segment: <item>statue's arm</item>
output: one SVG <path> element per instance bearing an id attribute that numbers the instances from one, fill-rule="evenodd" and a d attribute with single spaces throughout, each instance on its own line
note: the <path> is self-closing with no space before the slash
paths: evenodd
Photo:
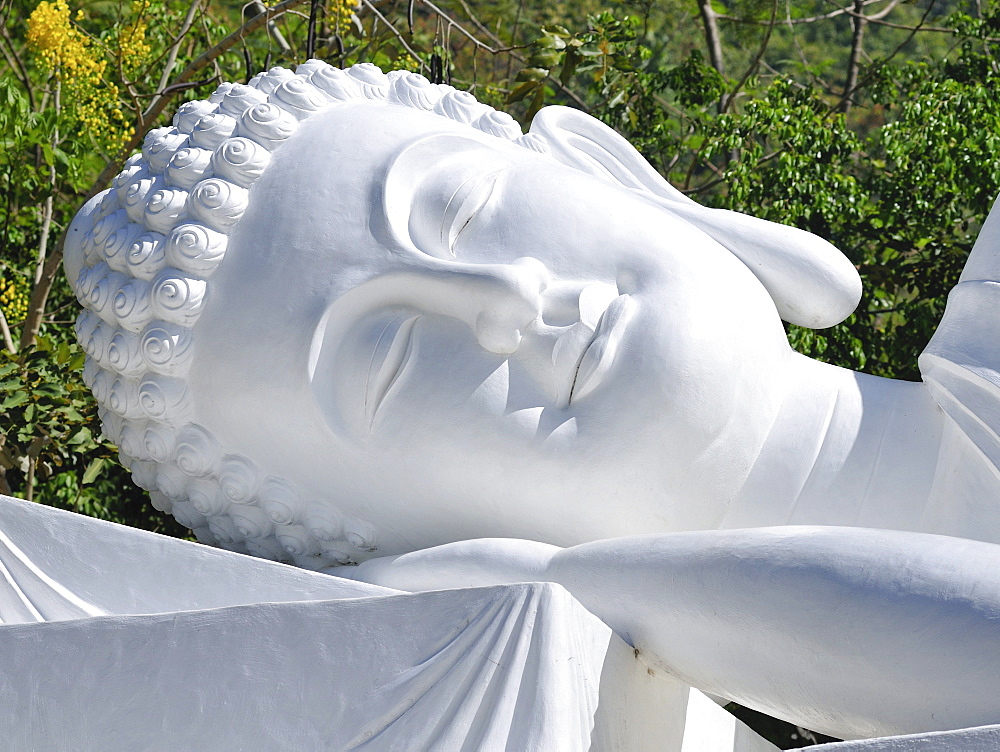
<path id="1" fill-rule="evenodd" d="M 354 578 L 409 591 L 540 580 L 557 582 L 644 654 L 646 661 L 703 689 L 807 727 L 842 737 L 875 736 L 1000 722 L 1000 547 L 975 541 L 913 533 L 830 527 L 791 527 L 697 532 L 612 539 L 565 549 L 532 542 L 493 539 L 463 542 L 362 564 Z"/>

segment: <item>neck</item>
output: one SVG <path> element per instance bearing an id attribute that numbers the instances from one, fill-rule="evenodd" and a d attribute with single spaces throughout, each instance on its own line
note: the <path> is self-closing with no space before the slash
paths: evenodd
<path id="1" fill-rule="evenodd" d="M 724 528 L 787 524 L 843 525 L 908 530 L 927 530 L 930 510 L 940 495 L 936 478 L 945 418 L 921 383 L 902 382 L 857 373 L 794 354 L 790 360 L 787 395 L 755 465 L 724 521 Z"/>

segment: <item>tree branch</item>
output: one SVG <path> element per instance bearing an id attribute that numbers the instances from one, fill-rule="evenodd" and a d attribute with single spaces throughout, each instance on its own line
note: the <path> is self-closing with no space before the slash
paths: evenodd
<path id="1" fill-rule="evenodd" d="M 773 0 L 772 4 L 771 17 L 770 22 L 765 31 L 764 37 L 756 54 L 738 84 L 734 89 L 724 100 L 719 114 L 724 114 L 735 99 L 739 92 L 757 69 L 769 44 L 770 40 L 775 24 L 778 6 L 778 0 Z"/>
<path id="2" fill-rule="evenodd" d="M 792 18 L 788 17 L 780 23 L 787 26 L 812 23 L 850 13 L 849 8 L 838 7 L 838 9 L 825 14 L 802 18 Z M 750 19 L 722 14 L 717 14 L 717 18 L 725 21 L 749 25 L 757 25 L 766 26 L 772 22 L 754 19 Z M 863 7 L 885 0 L 863 0 L 862 3 Z M 892 3 L 893 8 L 898 2 L 897 0 Z"/>
<path id="3" fill-rule="evenodd" d="M 179 33 L 170 47 L 159 82 L 157 87 L 157 91 L 162 91 L 169 85 L 169 76 L 176 62 L 181 44 L 193 25 L 196 19 L 197 12 L 201 4 L 202 0 L 192 0 Z"/>
<path id="4" fill-rule="evenodd" d="M 5 346 L 9 353 L 13 355 L 17 353 L 17 348 L 15 344 L 4 312 L 0 308 L 0 331 L 2 333 Z"/>
<path id="5" fill-rule="evenodd" d="M 841 100 L 840 110 L 846 114 L 850 111 L 857 86 L 864 33 L 868 20 L 861 11 L 863 7 L 863 0 L 855 0 L 854 13 L 852 13 L 852 43 L 848 61 L 844 91 Z"/>
<path id="6" fill-rule="evenodd" d="M 118 156 L 109 162 L 95 181 L 81 203 L 85 203 L 100 192 L 120 170 L 124 160 L 141 142 L 144 136 L 143 129 L 159 117 L 176 94 L 203 69 L 235 45 L 269 21 L 302 4 L 308 0 L 285 0 L 279 4 L 256 16 L 191 62 L 174 80 L 173 84 L 160 92 L 139 118 L 141 125 L 119 152 Z M 34 342 L 40 328 L 49 293 L 60 268 L 66 236 L 63 232 L 54 251 L 46 258 L 37 282 L 33 288 L 27 316 L 22 333 L 20 345 L 22 350 Z"/>
<path id="7" fill-rule="evenodd" d="M 4 39 L 4 44 L 0 46 L 2 50 L 3 54 L 15 75 L 21 82 L 26 91 L 31 109 L 36 111 L 36 106 L 34 92 L 30 77 L 22 59 L 17 54 L 6 23 L 0 25 L 0 38 Z"/>
<path id="8" fill-rule="evenodd" d="M 724 61 L 722 52 L 721 37 L 719 32 L 718 23 L 719 14 L 713 9 L 711 0 L 699 0 L 699 10 L 703 23 L 710 63 L 719 73 L 724 75 Z"/>
<path id="9" fill-rule="evenodd" d="M 420 64 L 421 72 L 427 67 L 419 54 L 413 50 L 405 40 L 402 35 L 369 0 L 361 0 L 361 2 L 371 10 L 389 29 L 408 53 Z"/>

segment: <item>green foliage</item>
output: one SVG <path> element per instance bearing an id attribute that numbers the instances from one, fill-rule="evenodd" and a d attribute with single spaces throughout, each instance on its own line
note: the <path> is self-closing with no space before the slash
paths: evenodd
<path id="1" fill-rule="evenodd" d="M 727 76 L 709 62 L 696 4 L 683 0 L 538 4 L 496 0 L 471 7 L 462 4 L 380 3 L 378 15 L 346 0 L 312 2 L 241 38 L 182 86 L 184 96 L 205 97 L 219 80 L 245 80 L 270 64 L 293 65 L 311 54 L 342 65 L 371 60 L 386 69 L 407 68 L 473 91 L 485 102 L 507 105 L 526 125 L 542 105 L 556 102 L 582 107 L 624 134 L 670 181 L 702 202 L 794 225 L 828 238 L 855 262 L 866 284 L 859 310 L 842 324 L 824 331 L 787 327 L 792 346 L 816 358 L 886 376 L 917 379 L 916 356 L 929 338 L 1000 183 L 998 69 L 992 47 L 1000 31 L 1000 12 L 992 6 L 902 4 L 887 17 L 895 26 L 868 25 L 862 42 L 870 62 L 858 69 L 858 90 L 844 96 L 852 23 L 820 0 L 788 6 L 784 25 L 766 28 L 775 6 L 764 0 L 715 3 Z M 133 511 L 135 491 L 99 436 L 94 406 L 73 369 L 81 360 L 69 330 L 75 304 L 63 280 L 55 281 L 36 345 L 4 357 L 4 474 L 11 490 L 106 517 L 156 524 Z M 21 56 L 21 67 L 9 63 L 0 74 L 0 216 L 3 224 L 0 303 L 17 341 L 27 295 L 36 279 L 46 217 L 52 222 L 49 254 L 84 196 L 108 159 L 114 164 L 122 156 L 100 155 L 101 139 L 67 138 L 79 128 L 73 113 L 57 107 L 56 79 L 23 49 L 25 22 L 36 0 L 9 0 L 7 61 Z M 190 6 L 173 0 L 151 0 L 131 4 L 91 3 L 71 9 L 94 54 L 104 55 L 106 85 L 117 87 L 117 105 L 134 123 L 165 82 L 253 15 L 238 5 L 202 6 L 181 34 Z M 904 28 L 923 23 L 955 29 L 951 35 Z"/>
<path id="2" fill-rule="evenodd" d="M 76 372 L 83 367 L 84 354 L 78 345 L 63 341 L 58 344 L 46 337 L 39 337 L 34 346 L 16 355 L 5 352 L 0 353 L 0 423 L 4 428 L 0 441 L 0 462 L 9 491 L 20 492 L 31 499 L 35 486 L 64 471 L 78 475 L 80 486 L 91 484 L 108 461 L 112 448 L 101 443 L 95 403 Z"/>
<path id="3" fill-rule="evenodd" d="M 720 99 L 726 89 L 724 77 L 717 71 L 705 63 L 702 53 L 694 48 L 681 63 L 664 72 L 664 84 L 675 92 L 679 104 L 686 108 L 703 107 Z"/>

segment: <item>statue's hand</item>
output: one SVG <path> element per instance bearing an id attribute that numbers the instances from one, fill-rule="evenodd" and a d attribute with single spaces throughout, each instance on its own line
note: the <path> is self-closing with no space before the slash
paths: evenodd
<path id="1" fill-rule="evenodd" d="M 401 555 L 371 559 L 354 568 L 341 567 L 331 570 L 334 574 L 356 580 L 412 592 L 546 580 L 546 570 L 554 555 L 561 551 L 559 547 L 527 540 L 492 538 L 484 538 L 458 542 Z"/>

